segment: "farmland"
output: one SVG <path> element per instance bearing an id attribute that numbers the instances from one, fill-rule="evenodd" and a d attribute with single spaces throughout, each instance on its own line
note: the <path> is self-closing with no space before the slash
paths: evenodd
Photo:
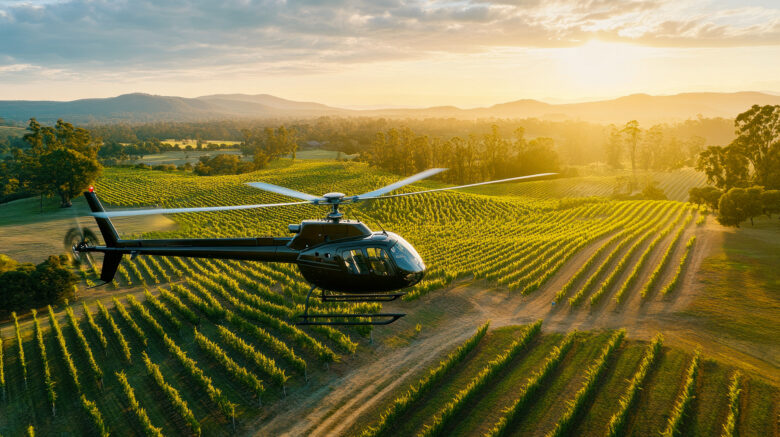
<path id="1" fill-rule="evenodd" d="M 740 363 L 720 361 L 722 353 L 705 334 L 698 345 L 684 345 L 669 323 L 693 301 L 696 273 L 711 250 L 716 229 L 698 208 L 679 201 L 611 200 L 611 177 L 583 177 L 489 187 L 469 192 L 438 193 L 346 208 L 346 216 L 400 233 L 419 249 L 429 268 L 427 278 L 391 307 L 410 315 L 384 330 L 315 328 L 302 330 L 289 323 L 300 310 L 308 287 L 294 266 L 230 261 L 140 256 L 123 260 L 115 280 L 104 289 L 82 290 L 69 308 L 39 309 L 36 330 L 31 314 L 19 315 L 19 329 L 12 323 L 1 326 L 5 398 L 0 433 L 15 436 L 31 425 L 43 436 L 55 430 L 89 435 L 103 429 L 143 433 L 226 435 L 260 429 L 268 433 L 371 433 L 385 409 L 488 318 L 493 327 L 439 376 L 380 434 L 531 435 L 602 435 L 618 411 L 616 404 L 626 398 L 620 426 L 633 435 L 656 434 L 673 426 L 701 436 L 720 432 L 727 420 L 731 379 Z M 399 179 L 356 162 L 312 161 L 291 163 L 244 175 L 207 177 L 111 167 L 95 185 L 101 200 L 112 207 L 188 207 L 289 201 L 286 197 L 249 188 L 243 182 L 264 181 L 316 194 L 334 191 L 359 194 Z M 175 215 L 175 229 L 123 228 L 123 219 L 114 220 L 119 231 L 149 238 L 255 236 L 280 235 L 288 224 L 323 215 L 323 210 L 308 205 L 301 207 Z M 743 336 L 729 346 L 755 359 L 743 372 L 736 428 L 742 435 L 772 434 L 778 406 L 777 376 L 771 357 L 755 357 L 751 338 Z M 702 184 L 701 178 L 690 169 L 655 176 L 671 199 L 683 200 L 688 187 Z M 725 318 L 745 320 L 750 307 L 723 315 L 712 301 L 695 300 L 695 304 L 709 309 L 702 324 L 715 332 Z M 355 392 L 371 402 L 351 416 L 342 407 Z M 647 375 L 639 372 L 658 331 L 667 338 L 649 361 Z M 99 283 L 93 266 L 82 266 L 83 287 Z M 387 363 L 384 376 L 374 363 L 386 354 L 401 359 Z M 679 399 L 685 419 L 672 423 L 672 408 Z M 379 311 L 379 304 L 352 304 L 354 311 Z M 698 366 L 690 372 L 696 347 L 703 348 Z M 427 181 L 408 189 L 442 187 L 437 181 Z M 764 328 L 772 332 L 778 322 L 767 315 Z M 322 387 L 354 381 L 328 394 Z M 697 376 L 688 393 L 685 389 L 688 372 Z M 320 310 L 340 311 L 336 306 L 316 303 Z M 778 296 L 765 296 L 770 312 Z M 631 396 L 633 378 L 643 390 Z M 712 402 L 686 401 L 685 394 Z M 462 421 L 460 411 L 478 411 Z M 540 331 L 529 324 L 543 318 Z M 313 413 L 312 419 L 298 420 L 303 413 Z M 404 377 L 389 380 L 395 370 Z"/>
<path id="2" fill-rule="evenodd" d="M 732 401 L 728 385 L 736 370 L 691 352 L 665 346 L 661 335 L 649 342 L 624 339 L 622 331 L 573 332 L 568 334 L 540 334 L 534 325 L 502 327 L 491 331 L 466 353 L 451 356 L 455 361 L 434 384 L 425 385 L 424 390 L 410 392 L 402 408 L 390 403 L 386 411 L 394 410 L 393 420 L 388 423 L 376 418 L 362 430 L 362 436 L 397 435 L 488 435 L 492 436 L 549 435 L 657 435 L 669 430 L 669 435 L 719 435 L 727 421 Z M 740 378 L 738 402 L 741 420 L 734 429 L 734 435 L 753 436 L 770 435 L 775 431 L 770 419 L 762 423 L 748 419 L 766 414 L 776 408 L 778 391 L 759 380 Z M 682 407 L 687 420 L 675 422 L 670 405 L 690 398 L 699 400 Z M 466 414 L 442 416 L 445 411 L 455 406 Z M 516 344 L 520 344 L 520 350 L 509 356 Z M 687 378 L 693 378 L 688 393 Z"/>

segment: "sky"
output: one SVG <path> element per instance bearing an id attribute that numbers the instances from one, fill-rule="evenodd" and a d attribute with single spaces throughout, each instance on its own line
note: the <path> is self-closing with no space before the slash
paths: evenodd
<path id="1" fill-rule="evenodd" d="M 190 97 L 222 93 L 270 94 L 285 98 L 353 108 L 440 106 L 478 107 L 521 99 L 537 99 L 555 103 L 611 98 L 634 93 L 665 94 L 705 91 L 725 92 L 760 91 L 780 94 L 780 0 L 466 0 L 444 1 L 402 0 L 260 0 L 183 1 L 179 0 L 0 0 L 0 100 L 65 100 L 113 96 L 133 92 Z"/>

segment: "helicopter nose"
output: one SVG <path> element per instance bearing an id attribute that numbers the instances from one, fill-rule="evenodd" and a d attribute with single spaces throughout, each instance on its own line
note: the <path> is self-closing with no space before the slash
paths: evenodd
<path id="1" fill-rule="evenodd" d="M 413 273 L 409 273 L 403 276 L 407 287 L 413 286 L 420 282 L 423 278 L 425 274 L 425 269 Z"/>

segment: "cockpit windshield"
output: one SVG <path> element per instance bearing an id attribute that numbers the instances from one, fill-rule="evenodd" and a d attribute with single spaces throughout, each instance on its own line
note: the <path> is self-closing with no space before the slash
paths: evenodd
<path id="1" fill-rule="evenodd" d="M 399 268 L 408 272 L 420 272 L 425 270 L 425 266 L 420 256 L 410 244 L 402 238 L 396 235 L 397 243 L 390 248 L 390 252 L 395 260 L 396 264 Z"/>

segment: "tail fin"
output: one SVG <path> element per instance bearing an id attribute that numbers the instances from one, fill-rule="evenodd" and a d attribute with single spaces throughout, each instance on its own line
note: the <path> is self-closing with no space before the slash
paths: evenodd
<path id="1" fill-rule="evenodd" d="M 112 281 L 115 275 L 122 258 L 122 254 L 117 252 L 106 252 L 104 257 L 100 279 L 107 283 Z M 95 217 L 98 226 L 107 247 L 116 247 L 119 239 L 116 230 L 108 217 Z M 94 192 L 88 190 L 84 195 L 92 212 L 106 212 Z"/>
<path id="2" fill-rule="evenodd" d="M 116 230 L 108 217 L 95 217 L 97 224 L 107 247 L 115 247 L 119 239 Z M 84 195 L 92 212 L 106 212 L 94 192 L 89 191 L 84 193 Z"/>
<path id="3" fill-rule="evenodd" d="M 107 252 L 104 257 L 103 262 L 100 279 L 107 283 L 112 281 L 115 275 L 122 258 L 122 254 L 117 252 Z"/>

